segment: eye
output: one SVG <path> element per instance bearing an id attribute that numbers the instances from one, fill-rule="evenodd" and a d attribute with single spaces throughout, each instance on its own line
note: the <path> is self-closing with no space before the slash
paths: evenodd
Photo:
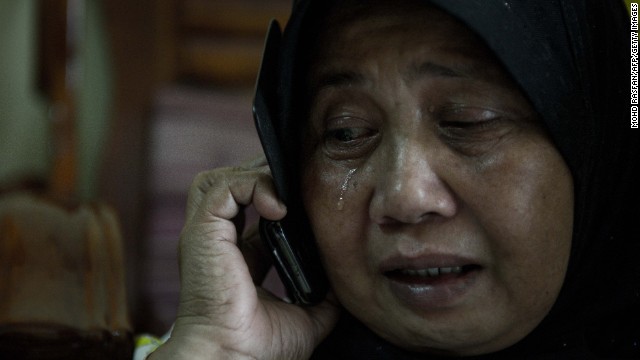
<path id="1" fill-rule="evenodd" d="M 436 114 L 438 121 L 438 128 L 441 139 L 451 147 L 456 150 L 464 154 L 473 156 L 482 154 L 490 149 L 496 144 L 513 128 L 512 122 L 507 119 L 510 119 L 500 112 L 493 110 L 482 108 L 462 106 L 457 106 L 443 109 Z"/>
<path id="2" fill-rule="evenodd" d="M 328 130 L 325 135 L 325 139 L 328 141 L 333 141 L 337 143 L 341 143 L 343 146 L 347 146 L 352 145 L 357 141 L 371 134 L 372 130 L 364 128 L 340 128 L 338 129 Z"/>
<path id="3" fill-rule="evenodd" d="M 479 119 L 470 119 L 459 121 L 441 121 L 439 126 L 443 129 L 447 129 L 451 131 L 463 131 L 468 133 L 473 132 L 483 131 L 488 129 L 502 119 L 499 117 L 494 117 L 494 118 L 478 120 Z"/>
<path id="4" fill-rule="evenodd" d="M 374 145 L 374 141 L 377 137 L 378 131 L 362 119 L 350 117 L 331 118 L 327 122 L 327 127 L 323 136 L 324 149 L 326 154 L 332 158 L 337 159 L 352 159 L 361 157 L 368 153 Z"/>

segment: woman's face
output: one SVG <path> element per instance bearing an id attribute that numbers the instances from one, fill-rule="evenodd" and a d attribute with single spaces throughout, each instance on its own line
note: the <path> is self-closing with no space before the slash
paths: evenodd
<path id="1" fill-rule="evenodd" d="M 532 106 L 487 49 L 469 30 L 439 10 L 395 1 L 394 5 L 378 4 L 358 9 L 346 9 L 335 15 L 321 37 L 310 75 L 311 106 L 309 121 L 305 132 L 303 198 L 330 282 L 342 305 L 378 335 L 406 349 L 461 355 L 488 353 L 510 346 L 532 331 L 550 310 L 562 285 L 569 257 L 573 215 L 573 185 L 569 169 L 541 127 Z"/>

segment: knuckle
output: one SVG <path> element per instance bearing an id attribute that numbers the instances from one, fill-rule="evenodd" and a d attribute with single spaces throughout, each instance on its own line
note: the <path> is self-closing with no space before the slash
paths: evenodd
<path id="1" fill-rule="evenodd" d="M 203 171 L 197 174 L 194 178 L 191 185 L 190 190 L 192 192 L 201 192 L 206 193 L 211 187 L 216 186 L 220 184 L 228 183 L 229 179 L 229 168 L 218 168 L 218 169 Z"/>
<path id="2" fill-rule="evenodd" d="M 215 170 L 210 170 L 199 172 L 194 178 L 193 182 L 193 186 L 201 186 L 199 185 L 210 183 L 221 178 L 221 173 L 223 169 L 213 169 Z"/>

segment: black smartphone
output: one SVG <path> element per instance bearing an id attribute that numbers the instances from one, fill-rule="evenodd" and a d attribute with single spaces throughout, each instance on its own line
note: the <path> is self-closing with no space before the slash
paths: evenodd
<path id="1" fill-rule="evenodd" d="M 280 221 L 271 221 L 260 218 L 260 236 L 267 245 L 273 258 L 274 264 L 292 302 L 305 305 L 313 305 L 322 301 L 326 295 L 328 284 L 318 256 L 313 235 L 299 200 L 294 198 L 297 194 L 292 194 L 291 185 L 294 174 L 287 168 L 282 145 L 276 133 L 274 123 L 277 119 L 277 77 L 280 42 L 282 35 L 279 24 L 272 19 L 267 33 L 261 66 L 257 81 L 253 106 L 253 115 L 257 131 L 271 171 L 277 195 L 284 202 L 288 209 L 286 217 Z"/>

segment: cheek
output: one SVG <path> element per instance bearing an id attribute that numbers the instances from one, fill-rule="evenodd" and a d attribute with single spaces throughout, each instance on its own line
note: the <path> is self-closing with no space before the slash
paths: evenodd
<path id="1" fill-rule="evenodd" d="M 336 293 L 357 293 L 363 291 L 366 285 L 366 276 L 369 272 L 367 243 L 365 233 L 367 228 L 368 210 L 363 180 L 364 175 L 355 170 L 336 167 L 312 160 L 305 169 L 302 182 L 303 186 L 303 197 L 305 208 L 313 230 L 326 272 Z"/>
<path id="2" fill-rule="evenodd" d="M 320 162 L 312 160 L 307 166 L 304 172 L 302 183 L 303 201 L 305 205 L 305 209 L 314 229 L 314 233 L 318 236 L 328 231 L 340 230 L 351 223 L 349 217 L 353 216 L 352 201 L 352 192 L 351 188 L 355 182 L 353 169 L 344 169 L 332 167 L 324 165 Z"/>
<path id="3" fill-rule="evenodd" d="M 573 221 L 573 183 L 568 168 L 553 146 L 545 138 L 538 141 L 523 142 L 506 156 L 504 161 L 480 182 L 486 190 L 472 205 L 479 210 L 475 211 L 491 241 L 489 245 L 493 259 L 493 269 L 497 280 L 503 284 L 508 296 L 517 302 L 533 306 L 538 302 L 540 310 L 552 305 L 563 283 L 570 252 Z"/>

